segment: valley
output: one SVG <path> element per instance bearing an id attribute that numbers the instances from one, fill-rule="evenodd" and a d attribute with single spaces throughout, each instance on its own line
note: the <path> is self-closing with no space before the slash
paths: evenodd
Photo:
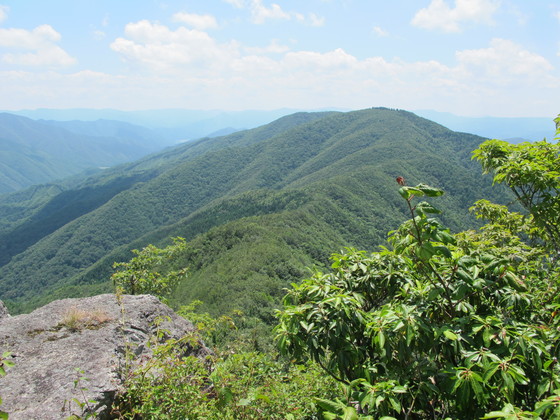
<path id="1" fill-rule="evenodd" d="M 485 139 L 473 135 L 457 133 L 405 111 L 378 108 L 349 112 L 296 113 L 257 128 L 215 138 L 205 138 L 178 145 L 134 162 L 117 166 L 67 184 L 44 186 L 0 196 L 0 236 L 1 240 L 0 297 L 15 312 L 26 311 L 57 298 L 82 296 L 109 291 L 113 262 L 130 259 L 130 250 L 150 244 L 162 245 L 177 235 L 193 242 L 184 262 L 189 268 L 188 280 L 178 288 L 173 300 L 177 306 L 199 298 L 214 315 L 237 306 L 255 308 L 251 313 L 270 322 L 270 314 L 286 286 L 302 277 L 309 268 L 329 266 L 329 255 L 348 247 L 371 248 L 384 243 L 386 232 L 397 227 L 406 216 L 406 210 L 395 192 L 395 177 L 402 176 L 410 183 L 426 182 L 445 189 L 442 220 L 457 232 L 477 224 L 467 209 L 477 198 L 490 197 L 501 203 L 510 199 L 505 190 L 491 188 L 490 180 L 481 176 L 478 165 L 470 161 L 470 152 Z"/>

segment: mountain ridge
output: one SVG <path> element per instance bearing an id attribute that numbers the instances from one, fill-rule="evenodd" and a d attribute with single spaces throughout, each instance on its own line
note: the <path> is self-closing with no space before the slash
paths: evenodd
<path id="1" fill-rule="evenodd" d="M 299 112 L 315 112 L 332 111 L 349 112 L 349 109 L 315 109 L 311 110 L 291 109 L 276 109 L 264 111 L 248 110 L 244 111 L 169 109 L 126 111 L 107 109 L 83 109 L 44 109 L 3 111 L 38 120 L 42 119 L 63 121 L 78 120 L 92 121 L 100 119 L 118 120 L 154 129 L 158 134 L 170 139 L 194 139 L 207 136 L 214 138 L 214 134 L 227 127 L 235 131 L 257 127 L 284 116 Z M 417 115 L 438 123 L 454 131 L 474 134 L 485 138 L 512 139 L 516 141 L 538 141 L 544 138 L 553 139 L 556 128 L 552 122 L 556 115 L 537 117 L 526 117 L 464 116 L 428 109 L 411 110 Z"/>
<path id="2" fill-rule="evenodd" d="M 44 121 L 37 121 L 24 117 L 6 113 L 0 113 L 0 194 L 11 192 L 36 184 L 41 184 L 75 175 L 91 169 L 95 170 L 134 160 L 165 147 L 165 143 L 149 130 L 118 122 L 84 123 L 56 123 Z M 93 127 L 97 124 L 97 132 Z M 70 131 L 67 127 L 73 127 Z"/>
<path id="3" fill-rule="evenodd" d="M 183 236 L 195 243 L 205 243 L 213 232 L 222 231 L 224 236 L 216 236 L 218 241 L 227 240 L 227 232 L 242 232 L 244 226 L 269 226 L 276 236 L 261 229 L 262 247 L 257 249 L 250 243 L 240 242 L 213 259 L 217 265 L 222 257 L 235 266 L 233 254 L 251 252 L 262 255 L 262 265 L 276 253 L 265 251 L 275 249 L 277 255 L 284 255 L 290 279 L 271 273 L 259 277 L 274 297 L 290 280 L 295 280 L 294 273 L 302 273 L 304 263 L 310 266 L 327 264 L 330 253 L 345 246 L 372 246 L 383 241 L 388 226 L 395 228 L 406 216 L 406 208 L 396 193 L 394 179 L 398 174 L 412 182 L 428 182 L 451 192 L 442 201 L 442 207 L 449 211 L 442 217 L 453 228 L 464 228 L 475 221 L 468 215 L 467 208 L 475 199 L 490 196 L 490 181 L 481 177 L 479 167 L 469 160 L 470 151 L 484 139 L 476 136 L 456 133 L 405 111 L 382 109 L 369 109 L 347 113 L 293 114 L 261 127 L 221 137 L 190 142 L 122 167 L 121 175 L 129 177 L 134 169 L 154 172 L 145 179 L 117 193 L 98 207 L 72 220 L 36 241 L 0 269 L 0 297 L 11 304 L 35 301 L 35 305 L 43 303 L 39 289 L 53 297 L 109 289 L 108 275 L 112 261 L 130 258 L 130 247 L 143 247 L 148 241 L 162 243 L 170 236 Z M 258 270 L 236 275 L 231 267 L 231 276 L 248 288 L 248 281 Z M 206 277 L 225 282 L 224 274 L 213 264 L 214 275 Z M 180 286 L 177 302 L 194 298 Z M 108 181 L 102 174 L 93 176 L 91 185 Z M 205 282 L 200 273 L 193 272 L 190 278 Z M 209 294 L 211 288 L 206 280 L 206 286 L 197 288 Z M 184 257 L 197 266 L 195 255 Z M 119 169 L 113 169 L 109 176 L 117 176 Z M 7 229 L 5 238 L 14 238 Z M 257 316 L 268 316 L 255 309 Z M 40 274 L 39 285 L 33 282 Z M 239 262 L 245 268 L 252 264 Z"/>

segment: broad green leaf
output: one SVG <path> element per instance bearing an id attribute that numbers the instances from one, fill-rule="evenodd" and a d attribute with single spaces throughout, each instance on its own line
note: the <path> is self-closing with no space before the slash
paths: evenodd
<path id="1" fill-rule="evenodd" d="M 382 330 L 380 331 L 379 331 L 377 335 L 378 339 L 378 344 L 380 348 L 383 348 L 385 345 L 385 335 Z"/>
<path id="2" fill-rule="evenodd" d="M 436 255 L 436 249 L 429 243 L 423 243 L 418 249 L 418 257 L 423 260 L 427 260 L 431 258 L 435 253 Z"/>
<path id="3" fill-rule="evenodd" d="M 343 411 L 343 415 L 342 419 L 345 420 L 358 420 L 359 418 L 356 409 L 353 407 L 345 407 Z"/>
<path id="4" fill-rule="evenodd" d="M 448 329 L 449 330 L 444 330 L 443 333 L 445 336 L 446 337 L 451 340 L 456 340 L 460 337 L 452 331 Z"/>
<path id="5" fill-rule="evenodd" d="M 448 232 L 444 230 L 439 230 L 437 233 L 437 239 L 445 244 L 455 244 L 456 242 L 455 237 Z"/>
<path id="6" fill-rule="evenodd" d="M 493 363 L 489 366 L 491 367 L 485 371 L 483 377 L 484 382 L 488 382 L 496 372 L 497 371 L 499 367 L 499 363 Z"/>
<path id="7" fill-rule="evenodd" d="M 418 184 L 415 188 L 419 190 L 424 194 L 429 197 L 436 197 L 440 196 L 444 194 L 444 191 L 440 189 L 436 188 L 423 184 Z"/>
<path id="8" fill-rule="evenodd" d="M 439 214 L 442 212 L 429 203 L 424 201 L 419 203 L 415 206 L 415 210 L 419 213 L 422 214 L 426 213 L 431 214 Z"/>
<path id="9" fill-rule="evenodd" d="M 241 398 L 237 404 L 239 406 L 246 406 L 251 404 L 253 400 L 252 398 L 243 398 L 242 400 Z"/>
<path id="10" fill-rule="evenodd" d="M 418 196 L 416 197 L 422 196 L 424 195 L 423 191 L 414 187 L 404 186 L 399 189 L 399 193 L 405 200 L 409 200 L 414 196 Z"/>
<path id="11" fill-rule="evenodd" d="M 448 247 L 444 246 L 435 246 L 434 248 L 437 254 L 440 255 L 444 256 L 446 258 L 452 258 L 452 254 Z"/>
<path id="12" fill-rule="evenodd" d="M 397 399 L 393 397 L 389 397 L 389 401 L 392 407 L 397 413 L 401 411 L 401 407 L 402 408 L 400 403 Z"/>
<path id="13" fill-rule="evenodd" d="M 341 407 L 345 407 L 345 404 L 344 404 L 339 401 L 333 401 L 325 399 L 319 398 L 314 398 L 314 400 L 324 411 L 335 413 L 339 411 Z"/>
<path id="14" fill-rule="evenodd" d="M 257 394 L 256 397 L 256 399 L 259 399 L 264 401 L 268 403 L 272 402 L 271 401 L 270 397 L 264 394 Z"/>
<path id="15" fill-rule="evenodd" d="M 462 269 L 458 269 L 456 272 L 457 277 L 458 277 L 463 281 L 469 284 L 470 284 L 474 281 L 473 280 L 469 273 Z"/>

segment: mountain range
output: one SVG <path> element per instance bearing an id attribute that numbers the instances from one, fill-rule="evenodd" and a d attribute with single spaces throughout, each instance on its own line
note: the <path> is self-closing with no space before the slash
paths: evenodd
<path id="1" fill-rule="evenodd" d="M 105 120 L 125 122 L 134 125 L 145 127 L 165 140 L 177 143 L 181 141 L 196 139 L 203 137 L 211 136 L 215 133 L 225 130 L 230 132 L 253 128 L 270 122 L 281 117 L 297 112 L 299 110 L 287 109 L 281 109 L 266 111 L 256 110 L 234 111 L 212 110 L 163 109 L 151 110 L 127 111 L 108 109 L 37 109 L 35 110 L 7 111 L 13 114 L 30 118 L 34 120 L 59 121 L 78 121 L 91 122 L 99 120 Z"/>
<path id="2" fill-rule="evenodd" d="M 33 185 L 45 183 L 76 175 L 86 170 L 95 171 L 102 167 L 107 167 L 134 160 L 153 152 L 158 151 L 172 143 L 148 129 L 123 122 L 103 120 L 91 121 L 37 121 L 24 117 L 6 113 L 0 113 L 0 193 L 12 192 Z"/>
<path id="3" fill-rule="evenodd" d="M 525 117 L 521 118 L 507 117 L 467 117 L 459 116 L 449 113 L 430 110 L 419 110 L 414 112 L 420 116 L 437 122 L 455 131 L 471 133 L 479 135 L 488 138 L 505 140 L 515 144 L 524 141 L 539 141 L 545 138 L 550 141 L 554 138 L 556 130 L 555 124 L 553 120 L 556 116 L 552 114 L 549 118 L 541 117 Z"/>
<path id="4" fill-rule="evenodd" d="M 37 109 L 33 110 L 5 111 L 17 115 L 23 116 L 36 120 L 70 121 L 72 120 L 95 121 L 100 119 L 121 121 L 146 127 L 166 139 L 171 141 L 195 139 L 226 129 L 230 132 L 253 128 L 270 122 L 283 116 L 303 111 L 298 109 L 254 110 L 235 111 L 213 110 L 159 109 L 155 110 L 127 111 L 107 109 Z M 431 110 L 414 110 L 415 114 L 440 124 L 454 131 L 476 134 L 482 137 L 502 139 L 514 142 L 527 141 L 538 141 L 544 138 L 551 140 L 555 135 L 554 115 L 539 117 L 495 117 L 487 116 L 473 117 L 461 116 L 450 113 Z M 332 111 L 350 111 L 341 109 L 314 110 L 313 112 Z"/>
<path id="5" fill-rule="evenodd" d="M 372 250 L 386 242 L 386 234 L 408 217 L 406 205 L 398 193 L 397 176 L 403 176 L 410 186 L 421 182 L 445 189 L 446 195 L 435 204 L 444 211 L 441 220 L 455 232 L 477 225 L 467 208 L 476 200 L 484 197 L 501 203 L 512 199 L 504 189 L 493 188 L 490 179 L 482 176 L 480 167 L 470 159 L 471 153 L 485 138 L 456 132 L 407 111 L 375 108 L 358 111 L 294 113 L 259 127 L 213 138 L 204 138 L 176 145 L 158 153 L 62 184 L 47 184 L 0 196 L 0 298 L 6 302 L 12 313 L 26 311 L 57 298 L 84 296 L 111 290 L 112 262 L 129 260 L 132 250 L 151 243 L 162 246 L 170 242 L 170 237 L 185 237 L 189 242 L 187 249 L 170 264 L 188 267 L 188 276 L 179 286 L 171 301 L 176 306 L 198 299 L 205 301 L 205 309 L 217 315 L 241 307 L 249 316 L 269 321 L 285 287 L 309 274 L 309 269 L 328 266 L 330 254 L 349 246 Z"/>

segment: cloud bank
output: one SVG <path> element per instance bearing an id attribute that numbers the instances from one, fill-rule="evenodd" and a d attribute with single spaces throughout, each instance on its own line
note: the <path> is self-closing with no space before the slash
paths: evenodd
<path id="1" fill-rule="evenodd" d="M 459 48 L 445 60 L 430 58 L 408 59 L 380 54 L 373 47 L 370 54 L 358 55 L 349 48 L 337 47 L 321 51 L 299 47 L 298 41 L 275 38 L 256 40 L 255 45 L 224 36 L 223 28 L 232 23 L 206 13 L 183 11 L 169 12 L 168 24 L 154 20 L 142 19 L 126 23 L 111 40 L 107 35 L 108 22 L 98 39 L 121 66 L 116 71 L 75 68 L 77 61 L 61 47 L 62 35 L 47 23 L 31 30 L 0 27 L 0 76 L 2 80 L 2 96 L 10 99 L 10 109 L 17 109 L 31 103 L 49 107 L 100 107 L 130 109 L 173 108 L 226 109 L 323 108 L 332 107 L 353 109 L 378 106 L 412 109 L 444 109 L 463 115 L 481 114 L 496 115 L 501 111 L 527 116 L 528 110 L 539 116 L 556 101 L 555 94 L 560 87 L 560 79 L 553 64 L 541 54 L 511 39 L 496 37 L 477 44 L 477 48 Z M 417 32 L 442 31 L 453 36 L 470 24 L 491 25 L 499 10 L 500 2 L 495 0 L 432 0 L 425 9 L 416 10 L 410 22 Z M 263 0 L 223 0 L 236 10 L 243 11 L 247 23 L 259 26 L 271 22 L 294 26 L 303 23 L 307 26 L 326 24 L 318 14 L 293 12 L 274 3 L 264 4 Z M 369 26 L 371 40 L 382 42 L 394 38 L 395 27 Z M 7 8 L 0 7 L 0 19 L 7 20 Z"/>

